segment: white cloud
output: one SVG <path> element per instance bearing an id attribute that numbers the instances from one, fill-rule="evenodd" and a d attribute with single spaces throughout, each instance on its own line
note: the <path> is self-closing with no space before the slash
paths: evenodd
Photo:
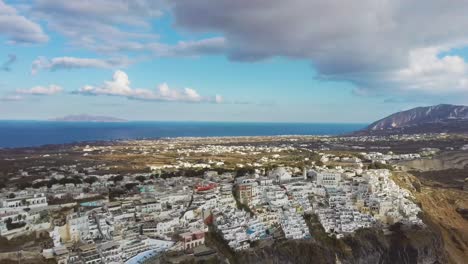
<path id="1" fill-rule="evenodd" d="M 182 90 L 171 89 L 166 83 L 159 85 L 157 89 L 153 90 L 145 89 L 138 89 L 132 88 L 128 75 L 124 72 L 119 70 L 115 72 L 111 81 L 107 81 L 101 86 L 94 87 L 96 86 L 87 85 L 74 92 L 74 94 L 91 95 L 96 95 L 119 96 L 126 97 L 130 99 L 153 101 L 189 102 L 196 103 L 219 103 L 221 102 L 218 97 L 213 98 L 201 96 L 197 91 L 191 88 L 185 88 Z"/>
<path id="2" fill-rule="evenodd" d="M 162 10 L 167 9 L 166 1 L 144 0 L 133 1 L 121 0 L 68 1 L 56 0 L 38 0 L 32 4 L 30 10 L 35 17 L 46 20 L 49 28 L 66 36 L 73 45 L 102 53 L 113 54 L 125 51 L 147 53 L 160 57 L 176 56 L 181 57 L 190 57 L 205 54 L 216 54 L 224 52 L 225 42 L 223 37 L 213 37 L 204 39 L 181 41 L 173 45 L 164 44 L 159 41 L 159 36 L 154 29 L 155 20 L 161 18 L 163 14 Z"/>
<path id="3" fill-rule="evenodd" d="M 48 37 L 43 31 L 39 24 L 36 23 L 23 16 L 19 15 L 14 7 L 8 5 L 2 0 L 0 0 L 0 35 L 4 35 L 8 39 L 10 43 L 40 43 L 48 41 Z"/>
<path id="4" fill-rule="evenodd" d="M 255 61 L 278 56 L 309 60 L 317 70 L 319 78 L 352 82 L 359 88 L 359 92 L 364 94 L 402 92 L 406 90 L 417 91 L 422 93 L 440 91 L 457 92 L 466 85 L 466 73 L 462 69 L 465 63 L 459 56 L 447 56 L 440 58 L 442 50 L 436 49 L 436 53 L 421 55 L 420 50 L 435 47 L 468 48 L 468 1 L 402 0 L 364 0 L 359 2 L 343 0 L 276 0 L 262 1 L 200 0 L 196 1 L 174 0 L 171 7 L 175 18 L 176 26 L 195 32 L 218 32 L 224 36 L 226 44 L 225 50 L 231 59 L 242 61 Z M 425 62 L 421 56 L 429 56 Z"/>
<path id="5" fill-rule="evenodd" d="M 16 92 L 17 94 L 34 95 L 46 96 L 49 95 L 55 95 L 61 93 L 63 90 L 63 88 L 57 85 L 51 84 L 53 85 L 45 86 L 36 86 L 29 89 L 17 89 Z"/>
<path id="6" fill-rule="evenodd" d="M 23 97 L 19 95 L 5 95 L 7 96 L 0 97 L 0 101 L 7 101 L 5 102 L 12 101 L 19 101 L 23 100 Z"/>
<path id="7" fill-rule="evenodd" d="M 0 97 L 0 101 L 21 101 L 27 97 L 24 96 L 51 96 L 59 94 L 63 92 L 63 88 L 57 85 L 53 84 L 52 85 L 46 86 L 37 86 L 27 89 L 17 89 L 16 91 L 12 92 L 9 94 L 2 97 Z"/>
<path id="8" fill-rule="evenodd" d="M 452 49 L 449 47 L 429 47 L 417 49 L 410 51 L 409 57 L 406 66 L 393 70 L 389 70 L 384 72 L 370 73 L 366 76 L 350 76 L 348 77 L 361 86 L 355 90 L 356 95 L 392 94 L 405 97 L 415 98 L 420 94 L 428 95 L 437 98 L 442 95 L 447 96 L 457 95 L 468 92 L 468 65 L 463 57 L 455 55 L 444 54 Z"/>
<path id="9" fill-rule="evenodd" d="M 199 93 L 195 90 L 190 88 L 184 88 L 182 91 L 170 89 L 167 83 L 162 83 L 164 84 L 159 85 L 156 93 L 152 93 L 147 97 L 150 99 L 162 100 L 167 101 L 180 101 L 195 102 L 199 102 L 204 101 L 204 98 L 198 94 Z"/>
<path id="10" fill-rule="evenodd" d="M 139 46 L 142 41 L 158 39 L 158 35 L 151 32 L 151 20 L 160 17 L 162 14 L 160 1 L 148 0 L 129 1 L 123 0 L 104 0 L 82 1 L 42 0 L 38 0 L 32 4 L 31 11 L 37 17 L 46 20 L 49 28 L 62 34 L 69 38 L 73 44 L 78 46 L 97 50 L 102 47 L 110 50 L 115 48 L 120 50 L 124 47 L 132 47 Z"/>
<path id="11" fill-rule="evenodd" d="M 394 73 L 389 81 L 393 81 L 399 84 L 409 91 L 425 91 L 433 93 L 468 92 L 468 65 L 462 57 L 454 55 L 438 56 L 443 50 L 436 48 L 425 48 L 412 51 L 410 53 L 408 66 Z"/>
<path id="12" fill-rule="evenodd" d="M 64 57 L 57 57 L 50 59 L 43 57 L 39 57 L 33 61 L 31 73 L 36 74 L 41 70 L 48 70 L 53 71 L 63 69 L 91 68 L 110 68 L 108 69 L 116 68 L 125 67 L 132 63 L 129 59 L 123 58 L 104 59 L 88 58 Z"/>
<path id="13" fill-rule="evenodd" d="M 230 0 L 164 1 L 142 0 L 135 1 L 117 0 L 75 1 L 49 0 L 37 0 L 30 5 L 29 11 L 33 18 L 44 19 L 50 29 L 62 34 L 76 46 L 116 56 L 122 52 L 129 51 L 133 54 L 167 57 L 194 57 L 206 54 L 226 54 L 230 59 L 240 61 L 255 61 L 279 56 L 310 61 L 317 71 L 317 78 L 328 80 L 349 81 L 356 85 L 356 94 L 372 94 L 453 93 L 466 90 L 467 76 L 464 59 L 460 56 L 443 54 L 457 48 L 468 48 L 468 1 L 406 0 L 363 0 L 358 3 L 345 0 L 268 0 L 234 1 Z M 175 28 L 197 33 L 216 33 L 219 37 L 181 41 L 175 44 L 163 44 L 156 33 L 157 21 L 167 11 L 173 13 Z M 65 68 L 93 67 L 104 68 L 125 67 L 125 62 L 120 65 L 109 60 L 69 58 L 63 57 L 37 62 L 37 69 L 55 70 Z M 13 26 L 4 26 L 0 24 L 0 33 L 6 30 L 10 39 Z M 0 14 L 11 13 L 18 18 L 16 11 L 7 5 Z M 36 34 L 23 35 L 37 39 L 40 26 L 36 24 Z"/>

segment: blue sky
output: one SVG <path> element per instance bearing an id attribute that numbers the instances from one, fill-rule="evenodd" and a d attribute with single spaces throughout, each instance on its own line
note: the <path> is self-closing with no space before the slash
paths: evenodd
<path id="1" fill-rule="evenodd" d="M 363 1 L 361 8 L 349 7 L 346 1 L 333 1 L 325 5 L 315 1 L 294 0 L 288 5 L 275 0 L 266 5 L 256 1 L 240 1 L 236 4 L 226 0 L 176 1 L 141 1 L 135 5 L 123 0 L 69 1 L 41 0 L 35 1 L 0 1 L 0 119 L 45 119 L 74 114 L 108 115 L 133 120 L 304 122 L 370 122 L 394 112 L 417 106 L 443 103 L 468 104 L 467 36 L 468 19 L 458 15 L 468 10 L 465 5 L 441 9 L 436 2 L 426 1 L 426 8 L 418 13 L 402 12 L 405 1 L 389 1 L 377 6 L 373 1 Z M 430 16 L 433 24 L 430 30 L 421 29 Z"/>

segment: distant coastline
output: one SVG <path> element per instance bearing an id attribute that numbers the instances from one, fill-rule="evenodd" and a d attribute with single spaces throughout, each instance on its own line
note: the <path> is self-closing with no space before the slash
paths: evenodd
<path id="1" fill-rule="evenodd" d="M 114 117 L 106 116 L 99 116 L 83 114 L 79 114 L 81 115 L 67 115 L 67 116 L 50 119 L 48 121 L 69 122 L 128 122 L 128 120 L 123 119 Z"/>
<path id="2" fill-rule="evenodd" d="M 149 121 L 103 122 L 44 121 L 0 121 L 0 148 L 32 147 L 51 144 L 64 144 L 88 141 L 104 141 L 132 139 L 151 139 L 171 137 L 211 137 L 234 136 L 270 136 L 293 135 L 338 135 L 345 134 L 362 129 L 369 124 L 329 123 L 259 123 L 237 122 L 185 122 Z"/>

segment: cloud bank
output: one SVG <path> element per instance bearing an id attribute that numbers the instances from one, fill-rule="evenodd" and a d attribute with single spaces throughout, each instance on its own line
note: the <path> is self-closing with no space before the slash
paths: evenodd
<path id="1" fill-rule="evenodd" d="M 99 96 L 97 95 L 116 96 L 125 97 L 129 99 L 152 101 L 179 102 L 198 103 L 219 103 L 223 102 L 222 96 L 217 95 L 214 97 L 206 97 L 202 96 L 195 90 L 191 88 L 185 88 L 182 90 L 171 89 L 166 83 L 159 85 L 157 89 L 153 90 L 146 89 L 132 88 L 127 74 L 121 70 L 117 70 L 113 75 L 112 80 L 104 82 L 104 84 L 100 86 L 95 86 L 87 85 L 72 93 L 74 94 L 89 95 Z"/>
<path id="2" fill-rule="evenodd" d="M 40 57 L 33 61 L 31 73 L 36 74 L 42 70 L 46 70 L 53 71 L 65 69 L 91 68 L 106 68 L 110 69 L 115 68 L 125 67 L 131 64 L 131 60 L 124 58 L 105 59 L 87 58 L 65 57 L 59 57 L 48 59 L 45 57 Z"/>
<path id="3" fill-rule="evenodd" d="M 5 95 L 7 96 L 0 97 L 0 101 L 7 102 L 19 101 L 23 100 L 23 97 L 19 95 Z"/>
<path id="4" fill-rule="evenodd" d="M 1 97 L 0 96 L 0 101 L 7 102 L 21 101 L 28 97 L 29 96 L 52 96 L 60 94 L 65 90 L 60 86 L 53 84 L 52 84 L 48 86 L 35 86 L 31 88 L 25 89 L 18 89 L 13 92 L 11 92 L 8 94 Z"/>
<path id="5" fill-rule="evenodd" d="M 468 46 L 468 1 L 406 0 L 363 0 L 358 3 L 345 0 L 268 0 L 199 0 L 195 1 L 185 0 L 161 1 L 147 0 L 130 1 L 122 0 L 68 1 L 54 0 L 38 0 L 22 5 L 28 8 L 18 9 L 28 14 L 28 18 L 23 16 L 12 6 L 0 1 L 0 35 L 5 36 L 12 43 L 40 43 L 49 40 L 40 25 L 33 21 L 43 21 L 47 28 L 64 36 L 73 46 L 108 55 L 114 59 L 78 58 L 74 57 L 38 58 L 33 64 L 32 71 L 89 68 L 122 68 L 132 62 L 121 58 L 130 55 L 153 57 L 192 57 L 223 54 L 233 61 L 251 62 L 280 57 L 309 61 L 316 71 L 318 79 L 350 82 L 356 86 L 354 93 L 358 95 L 369 95 L 390 94 L 398 96 L 412 96 L 416 94 L 449 95 L 468 91 L 467 60 L 456 52 Z M 174 31 L 188 33 L 190 39 L 169 44 L 163 43 L 158 34 L 159 22 L 167 15 L 174 19 Z"/>
<path id="6" fill-rule="evenodd" d="M 0 35 L 4 35 L 10 43 L 42 43 L 48 41 L 48 37 L 43 31 L 40 25 L 19 14 L 15 8 L 11 6 L 6 4 L 3 0 L 0 0 Z"/>
<path id="7" fill-rule="evenodd" d="M 181 41 L 174 45 L 169 45 L 158 43 L 152 43 L 147 45 L 142 49 L 146 49 L 152 52 L 155 56 L 168 57 L 190 57 L 202 55 L 218 54 L 222 54 L 225 50 L 226 46 L 226 40 L 222 37 L 214 37 L 200 40 L 192 41 Z"/>
<path id="8" fill-rule="evenodd" d="M 17 94 L 30 95 L 47 96 L 51 95 L 55 95 L 63 92 L 63 88 L 57 85 L 51 84 L 53 85 L 45 86 L 36 86 L 29 89 L 17 89 L 16 92 Z"/>
<path id="9" fill-rule="evenodd" d="M 119 0 L 73 1 L 51 0 L 38 0 L 33 3 L 31 9 L 34 16 L 46 20 L 50 29 L 60 33 L 68 38 L 74 45 L 95 50 L 114 50 L 133 47 L 139 45 L 140 41 L 157 39 L 158 35 L 151 33 L 151 19 L 160 17 L 162 14 L 158 1 L 146 0 L 133 1 Z"/>
<path id="10" fill-rule="evenodd" d="M 181 41 L 173 45 L 166 44 L 159 42 L 159 35 L 154 32 L 154 21 L 161 18 L 166 7 L 165 1 L 151 0 L 142 0 L 136 1 L 116 0 L 73 1 L 51 0 L 37 0 L 31 7 L 31 11 L 34 16 L 46 20 L 49 28 L 67 37 L 73 45 L 102 53 L 137 52 L 144 52 L 163 57 L 168 56 L 196 56 L 204 54 L 216 54 L 222 52 L 224 47 L 224 39 L 220 37 L 208 38 L 196 40 Z"/>
<path id="11" fill-rule="evenodd" d="M 264 1 L 260 0 L 200 0 L 196 1 L 173 0 L 172 9 L 178 27 L 195 32 L 220 32 L 224 35 L 227 45 L 227 55 L 234 61 L 256 61 L 278 56 L 309 60 L 318 72 L 319 78 L 332 80 L 349 81 L 355 84 L 360 94 L 421 92 L 455 93 L 461 90 L 467 91 L 465 61 L 461 56 L 443 54 L 445 52 L 468 45 L 468 2 L 462 1 L 392 0 L 373 1 L 367 0 L 357 2 L 342 0 L 293 0 L 289 1 L 277 0 Z"/>

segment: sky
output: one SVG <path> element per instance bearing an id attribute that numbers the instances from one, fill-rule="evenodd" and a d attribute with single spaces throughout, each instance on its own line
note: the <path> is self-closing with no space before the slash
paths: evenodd
<path id="1" fill-rule="evenodd" d="M 415 107 L 444 103 L 468 105 L 468 1 L 405 0 L 364 0 L 359 2 L 343 0 L 268 0 L 170 0 L 89 0 L 73 1 L 51 0 L 0 0 L 0 120 L 41 120 L 76 114 L 104 115 L 131 120 L 286 122 L 368 123 L 395 112 Z"/>

